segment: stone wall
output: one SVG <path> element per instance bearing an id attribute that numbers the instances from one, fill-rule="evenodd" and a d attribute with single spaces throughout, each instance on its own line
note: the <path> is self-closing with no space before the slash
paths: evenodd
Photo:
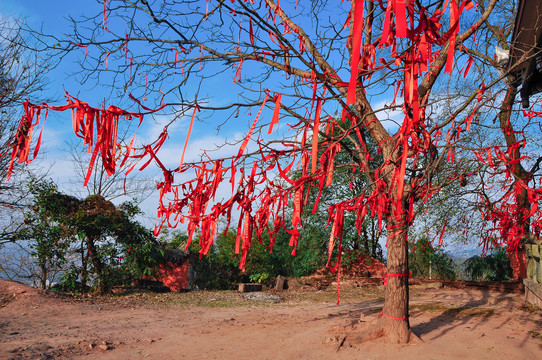
<path id="1" fill-rule="evenodd" d="M 527 265 L 526 278 L 524 278 L 525 292 L 525 300 L 542 308 L 542 265 L 541 261 L 542 245 L 542 241 L 538 240 L 527 244 L 525 246 L 527 258 Z"/>

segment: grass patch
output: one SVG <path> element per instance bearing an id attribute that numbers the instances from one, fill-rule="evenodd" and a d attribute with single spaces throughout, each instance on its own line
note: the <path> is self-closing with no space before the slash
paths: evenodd
<path id="1" fill-rule="evenodd" d="M 418 310 L 423 312 L 440 313 L 445 313 L 452 316 L 477 316 L 488 317 L 494 315 L 495 313 L 494 309 L 485 308 L 481 307 L 468 307 L 464 306 L 458 307 L 454 307 L 446 306 L 440 303 L 429 303 L 425 304 L 416 304 L 410 305 L 410 310 Z"/>
<path id="2" fill-rule="evenodd" d="M 536 339 L 537 339 L 542 342 L 542 333 L 541 333 L 537 331 L 530 331 L 528 332 L 530 336 Z"/>
<path id="3" fill-rule="evenodd" d="M 101 297 L 101 301 L 112 302 L 134 306 L 163 306 L 186 307 L 200 307 L 221 308 L 251 306 L 272 306 L 277 303 L 270 301 L 249 300 L 245 299 L 235 290 L 221 291 L 196 291 L 180 293 L 171 292 L 167 293 L 158 293 L 142 290 L 144 291 L 135 291 L 122 294 L 115 294 Z M 283 303 L 287 304 L 289 303 L 308 302 L 315 303 L 328 302 L 335 303 L 337 300 L 337 288 L 329 285 L 326 289 L 318 290 L 310 287 L 301 289 L 290 290 L 274 293 L 284 299 Z M 383 290 L 375 287 L 365 287 L 346 288 L 340 290 L 340 299 L 341 303 L 354 303 L 372 300 L 383 300 L 384 294 Z"/>

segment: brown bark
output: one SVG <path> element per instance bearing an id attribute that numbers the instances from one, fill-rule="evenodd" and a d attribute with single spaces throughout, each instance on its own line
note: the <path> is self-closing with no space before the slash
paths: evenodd
<path id="1" fill-rule="evenodd" d="M 408 225 L 406 222 L 406 214 L 402 214 L 398 220 L 392 215 L 387 218 L 386 224 L 388 236 L 387 243 L 388 254 L 387 261 L 387 274 L 401 274 L 404 276 L 393 276 L 387 277 L 385 300 L 379 323 L 383 331 L 383 335 L 387 337 L 389 342 L 394 343 L 409 343 L 412 333 L 409 321 L 409 310 L 408 261 L 408 248 L 407 237 Z"/>
<path id="2" fill-rule="evenodd" d="M 106 285 L 103 279 L 103 272 L 104 266 L 97 253 L 97 248 L 96 248 L 94 239 L 87 237 L 87 246 L 91 261 L 98 279 L 98 285 L 97 292 L 101 294 L 105 293 L 106 289 Z"/>
<path id="3" fill-rule="evenodd" d="M 517 94 L 517 89 L 513 87 L 508 87 L 505 99 L 501 105 L 498 117 L 499 119 L 500 127 L 509 150 L 518 142 L 510 122 L 512 108 Z M 531 207 L 526 189 L 523 186 L 521 192 L 516 195 L 516 202 L 517 212 L 516 221 L 519 226 L 523 228 L 524 233 L 524 237 L 530 235 L 530 220 L 528 217 Z M 521 156 L 520 148 L 516 147 L 511 153 L 509 160 L 514 161 L 514 165 L 507 165 L 509 171 L 514 177 L 513 189 L 519 180 L 526 184 L 530 181 L 531 174 L 522 166 L 521 162 L 517 161 Z M 508 253 L 512 265 L 513 275 L 513 279 L 518 279 L 526 277 L 526 270 L 525 257 L 520 254 L 525 251 L 522 243 L 518 251 Z"/>
<path id="4" fill-rule="evenodd" d="M 81 290 L 82 292 L 86 291 L 87 286 L 88 274 L 88 255 L 86 255 L 84 250 L 83 248 L 83 244 L 82 242 L 80 252 L 81 250 L 81 263 L 82 261 L 81 270 Z"/>
<path id="5" fill-rule="evenodd" d="M 349 344 L 356 344 L 381 338 L 390 343 L 406 344 L 420 341 L 419 337 L 412 332 L 409 320 L 409 289 L 408 250 L 407 235 L 409 225 L 406 220 L 406 213 L 404 213 L 397 218 L 393 215 L 389 215 L 386 219 L 386 226 L 388 235 L 387 244 L 388 253 L 387 266 L 387 274 L 393 274 L 396 276 L 388 276 L 386 282 L 386 291 L 384 305 L 379 317 L 375 321 L 364 324 L 360 330 L 356 325 L 352 333 L 347 335 Z M 405 194 L 406 200 L 410 194 Z"/>
<path id="6" fill-rule="evenodd" d="M 40 282 L 41 289 L 46 290 L 47 286 L 48 269 L 46 263 L 44 262 L 40 262 L 39 266 L 41 271 L 41 275 Z"/>

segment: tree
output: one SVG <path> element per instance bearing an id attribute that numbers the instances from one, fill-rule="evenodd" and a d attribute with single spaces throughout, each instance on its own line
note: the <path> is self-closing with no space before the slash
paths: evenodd
<path id="1" fill-rule="evenodd" d="M 367 213 L 377 217 L 378 229 L 386 228 L 388 252 L 388 276 L 386 296 L 381 318 L 373 334 L 386 335 L 391 342 L 406 343 L 411 337 L 408 307 L 408 256 L 407 233 L 415 218 L 414 203 L 426 201 L 446 183 L 455 181 L 460 175 L 433 183 L 440 164 L 447 161 L 453 164 L 461 133 L 469 130 L 472 119 L 468 113 L 478 91 L 467 104 L 457 104 L 449 114 L 438 113 L 436 104 L 441 98 L 432 96 L 432 88 L 447 81 L 446 73 L 453 73 L 457 53 L 492 13 L 496 0 L 488 1 L 479 15 L 458 22 L 473 4 L 467 1 L 434 2 L 425 6 L 418 2 L 389 1 L 386 6 L 371 1 L 331 4 L 312 2 L 310 6 L 275 1 L 157 2 L 142 1 L 132 3 L 106 4 L 103 14 L 87 19 L 86 26 L 76 26 L 72 39 L 61 39 L 59 49 L 67 51 L 90 49 L 81 68 L 82 79 L 112 80 L 110 84 L 115 94 L 134 92 L 179 112 L 192 114 L 191 126 L 197 113 L 227 111 L 233 119 L 239 110 L 246 113 L 259 105 L 260 109 L 236 155 L 228 158 L 204 158 L 199 162 L 183 162 L 184 150 L 178 169 L 166 169 L 157 154 L 167 135 L 167 125 L 157 143 L 137 149 L 128 144 L 125 153 L 134 161 L 154 162 L 163 170 L 164 180 L 158 186 L 161 195 L 159 217 L 170 225 L 187 221 L 188 243 L 198 234 L 201 254 L 210 251 L 217 228 L 217 219 L 223 215 L 229 225 L 233 208 L 240 208 L 235 250 L 240 253 L 243 269 L 254 231 L 258 240 L 267 230 L 272 245 L 280 228 L 287 228 L 294 255 L 300 235 L 301 214 L 306 192 L 316 182 L 319 192 L 333 182 L 335 159 L 342 149 L 350 155 L 349 169 L 354 176 L 366 176 L 368 188 L 350 199 L 338 201 L 327 208 L 328 221 L 332 229 L 328 247 L 330 258 L 334 248 L 338 249 L 338 262 L 331 267 L 339 269 L 345 213 L 355 213 L 355 225 L 360 231 Z M 94 154 L 100 154 L 108 173 L 115 173 L 116 145 L 114 134 L 120 116 L 134 117 L 141 114 L 116 108 L 97 109 L 68 95 L 69 104 L 63 107 L 29 105 L 28 109 L 72 109 L 77 112 L 75 131 L 84 138 Z M 230 105 L 215 105 L 198 97 L 200 89 L 213 89 L 215 77 L 228 73 L 243 91 Z M 292 119 L 292 137 L 263 139 L 268 124 L 260 120 L 260 114 L 272 101 L 274 106 L 270 129 L 285 118 Z M 218 187 L 226 181 L 228 174 L 233 196 L 220 200 L 215 198 Z M 178 185 L 174 183 L 175 173 L 194 172 L 194 180 Z M 284 212 L 289 201 L 293 205 L 292 224 L 284 224 Z M 402 110 L 390 127 L 385 108 Z M 14 146 L 13 154 L 26 154 L 28 147 L 23 141 Z M 376 153 L 383 155 L 381 164 L 370 164 Z M 298 167 L 302 175 L 295 179 L 289 172 Z M 116 69 L 100 64 L 120 60 Z M 368 137 L 378 146 L 373 150 L 368 145 Z M 395 105 L 399 91 L 404 103 Z M 23 125 L 20 130 L 24 140 L 28 135 Z M 282 181 L 268 179 L 268 175 L 281 177 Z M 87 124 L 98 123 L 96 132 Z M 30 128 L 32 117 L 23 122 Z M 387 105 L 382 105 L 381 95 L 387 99 Z"/>
<path id="2" fill-rule="evenodd" d="M 47 219 L 48 224 L 55 223 L 57 227 L 72 235 L 76 247 L 81 256 L 80 263 L 77 267 L 81 283 L 81 290 L 85 291 L 91 274 L 96 277 L 98 292 L 103 293 L 108 290 L 114 285 L 145 275 L 150 275 L 152 271 L 159 263 L 162 257 L 158 244 L 150 232 L 131 218 L 139 212 L 138 208 L 128 202 L 117 206 L 106 200 L 100 195 L 91 195 L 83 200 L 60 193 L 54 185 L 50 184 L 47 188 L 38 194 L 35 212 L 41 219 Z M 37 235 L 33 238 L 38 245 L 41 240 L 40 224 L 30 224 L 30 235 Z M 63 248 L 62 242 L 52 240 L 50 246 L 53 251 Z M 128 273 L 124 275 L 126 269 Z"/>
<path id="3" fill-rule="evenodd" d="M 538 144 L 540 140 L 540 113 L 533 108 L 520 110 L 520 103 L 534 91 L 529 82 L 538 75 L 522 75 L 523 69 L 535 69 L 536 59 L 540 54 L 536 37 L 538 23 L 526 24 L 520 22 L 521 12 L 516 16 L 516 2 L 499 2 L 493 12 L 493 16 L 487 19 L 477 34 L 479 46 L 467 45 L 464 53 L 474 60 L 473 75 L 480 78 L 484 85 L 478 96 L 480 102 L 473 121 L 474 135 L 464 143 L 464 149 L 471 149 L 469 165 L 462 174 L 463 185 L 468 189 L 460 205 L 464 214 L 469 207 L 477 216 L 461 216 L 462 224 L 472 233 L 482 231 L 482 242 L 485 252 L 506 248 L 511 261 L 515 262 L 514 278 L 518 279 L 525 276 L 524 244 L 540 234 L 541 213 L 538 207 L 542 193 L 537 183 L 541 175 L 540 168 L 542 157 Z M 534 39 L 532 44 L 523 40 L 525 34 Z M 484 11 L 484 3 L 480 1 L 480 11 Z"/>
<path id="4" fill-rule="evenodd" d="M 483 257 L 477 255 L 469 258 L 465 262 L 465 273 L 473 280 L 505 281 L 512 277 L 512 270 L 510 266 L 510 262 L 504 249 L 500 249 L 488 255 Z"/>
<path id="5" fill-rule="evenodd" d="M 10 159 L 7 155 L 13 144 L 12 139 L 21 115 L 22 105 L 25 98 L 31 98 L 46 101 L 50 99 L 44 97 L 43 92 L 47 83 L 46 75 L 51 66 L 50 62 L 40 53 L 31 51 L 32 44 L 22 29 L 23 25 L 16 20 L 0 16 L 0 172 L 0 177 L 5 178 L 10 172 Z M 26 180 L 30 177 L 37 179 L 39 175 L 26 172 L 24 163 L 17 163 L 13 165 L 19 170 L 12 181 L 8 182 L 2 181 L 0 185 L 0 217 L 3 229 L 0 233 L 0 246 L 5 243 L 11 242 L 13 235 L 21 228 L 22 220 L 21 214 L 29 203 L 27 198 L 28 192 L 25 185 Z"/>
<path id="6" fill-rule="evenodd" d="M 428 238 L 422 238 L 413 243 L 411 243 L 409 257 L 409 263 L 413 277 L 419 277 L 433 279 L 455 279 L 456 276 L 453 261 L 451 257 L 441 249 L 434 249 Z"/>
<path id="7" fill-rule="evenodd" d="M 30 243 L 31 255 L 36 258 L 39 271 L 37 275 L 41 288 L 46 290 L 51 272 L 58 271 L 67 261 L 67 253 L 70 245 L 73 240 L 74 233 L 65 225 L 55 222 L 39 209 L 43 206 L 42 201 L 50 191 L 56 191 L 53 183 L 49 182 L 41 182 L 28 185 L 30 193 L 35 197 L 30 211 L 25 214 L 24 222 L 26 226 L 14 235 L 15 241 L 26 241 Z"/>

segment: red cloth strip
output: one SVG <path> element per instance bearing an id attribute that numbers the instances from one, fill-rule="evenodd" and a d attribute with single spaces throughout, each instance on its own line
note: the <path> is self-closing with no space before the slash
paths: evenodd
<path id="1" fill-rule="evenodd" d="M 386 314 L 382 311 L 379 317 L 380 319 L 383 315 L 391 319 L 397 320 L 400 321 L 407 321 L 408 319 L 409 318 L 401 317 L 397 317 Z"/>
<path id="2" fill-rule="evenodd" d="M 311 155 L 312 159 L 311 166 L 311 170 L 313 174 L 316 172 L 317 165 L 318 149 L 319 133 L 319 129 L 321 109 L 321 99 L 318 97 L 317 102 L 316 112 L 314 121 L 312 139 L 312 151 Z"/>
<path id="3" fill-rule="evenodd" d="M 383 275 L 384 285 L 385 287 L 387 284 L 387 278 L 390 277 L 406 277 L 411 278 L 411 271 L 408 272 L 410 273 L 386 273 Z"/>
<path id="4" fill-rule="evenodd" d="M 281 101 L 281 94 L 279 93 L 272 98 L 275 103 L 274 111 L 271 123 L 269 127 L 268 134 L 272 134 L 273 126 L 279 122 L 279 117 Z"/>
<path id="5" fill-rule="evenodd" d="M 357 79 L 359 70 L 359 66 L 362 36 L 363 34 L 363 1 L 358 0 L 355 4 L 354 15 L 354 23 L 352 41 L 352 52 L 351 71 L 351 75 L 348 87 L 347 99 L 346 104 L 350 105 L 355 103 L 356 95 L 356 91 Z"/>
<path id="6" fill-rule="evenodd" d="M 258 113 L 251 127 L 247 136 L 243 142 L 236 157 L 234 161 L 238 160 L 242 155 L 254 131 L 257 122 L 261 114 L 269 95 L 270 94 L 266 92 L 266 94 Z"/>
<path id="7" fill-rule="evenodd" d="M 194 111 L 192 115 L 191 120 L 189 127 L 182 154 L 180 163 L 179 170 L 181 170 L 183 163 L 186 149 L 189 138 L 191 133 L 196 111 L 200 111 L 199 105 L 198 107 L 197 104 L 194 108 Z"/>

